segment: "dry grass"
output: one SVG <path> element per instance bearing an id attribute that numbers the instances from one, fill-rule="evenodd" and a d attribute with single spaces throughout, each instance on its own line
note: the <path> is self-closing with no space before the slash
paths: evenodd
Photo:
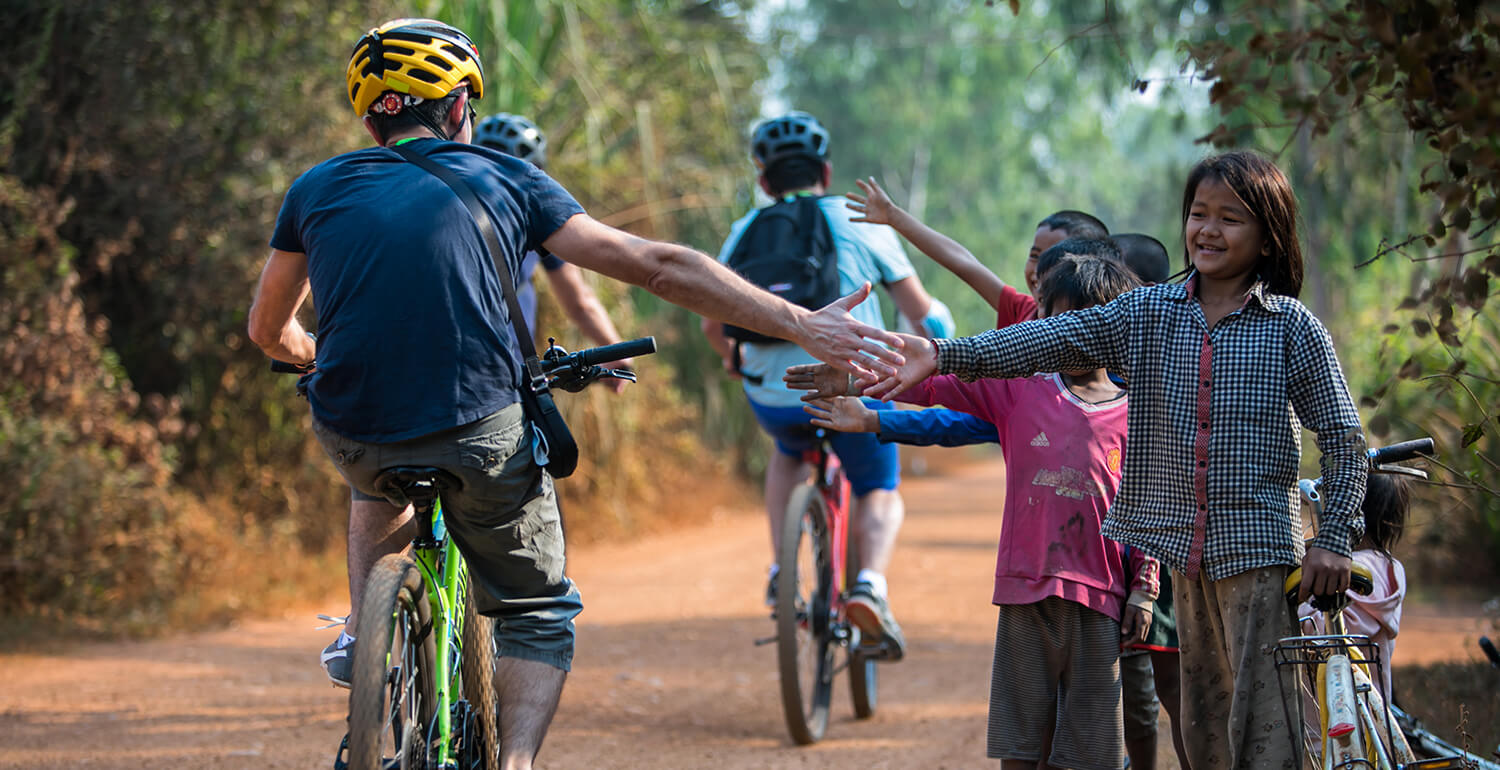
<path id="1" fill-rule="evenodd" d="M 1399 704 L 1419 719 L 1427 728 L 1447 741 L 1482 756 L 1488 756 L 1500 743 L 1500 672 L 1487 662 L 1466 662 L 1462 663 L 1442 663 L 1423 666 L 1396 666 L 1394 680 Z"/>

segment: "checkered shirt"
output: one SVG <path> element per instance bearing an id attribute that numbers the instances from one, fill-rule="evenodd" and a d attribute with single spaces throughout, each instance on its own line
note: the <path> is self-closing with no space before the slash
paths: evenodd
<path id="1" fill-rule="evenodd" d="M 938 371 L 967 379 L 1028 376 L 1037 372 L 1105 368 L 1126 378 L 1131 396 L 1122 485 L 1102 529 L 1105 535 L 1141 549 L 1195 580 L 1203 570 L 1212 581 L 1261 567 L 1300 563 L 1304 550 L 1296 482 L 1299 469 L 1302 423 L 1314 432 L 1321 452 L 1323 515 L 1313 545 L 1347 556 L 1364 529 L 1360 509 L 1366 478 L 1365 439 L 1327 330 L 1299 301 L 1253 286 L 1241 308 L 1208 329 L 1191 280 L 1184 284 L 1163 284 L 1133 290 L 1107 304 L 960 339 L 937 340 Z"/>

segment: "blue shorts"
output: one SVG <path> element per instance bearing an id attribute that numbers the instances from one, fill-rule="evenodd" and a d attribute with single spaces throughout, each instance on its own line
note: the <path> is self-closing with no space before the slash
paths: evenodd
<path id="1" fill-rule="evenodd" d="M 855 495 L 861 496 L 875 490 L 895 490 L 900 482 L 899 456 L 896 444 L 881 443 L 874 433 L 844 433 L 828 430 L 828 437 L 834 453 L 838 456 Z M 750 404 L 759 424 L 774 440 L 777 448 L 782 454 L 799 457 L 816 446 L 818 428 L 811 424 L 811 417 L 800 407 L 775 407 L 760 405 L 751 399 Z M 890 403 L 864 399 L 865 406 L 878 411 L 895 409 Z"/>

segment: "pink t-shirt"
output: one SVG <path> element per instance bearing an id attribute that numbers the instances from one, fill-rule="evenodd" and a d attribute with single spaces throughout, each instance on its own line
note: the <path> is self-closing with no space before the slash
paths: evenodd
<path id="1" fill-rule="evenodd" d="M 969 383 L 950 375 L 930 377 L 897 398 L 911 403 L 948 406 L 996 424 L 1007 465 L 1006 494 L 992 598 L 993 604 L 1029 604 L 1054 596 L 1084 605 L 1119 621 L 1131 584 L 1121 560 L 1122 546 L 1099 532 L 1120 480 L 1126 433 L 1127 403 L 1125 396 L 1103 404 L 1089 404 L 1072 395 L 1058 374 L 1044 374 L 1022 379 L 985 379 Z"/>
<path id="2" fill-rule="evenodd" d="M 997 301 L 997 329 L 1032 320 L 1036 320 L 1039 306 L 1036 300 L 1031 296 L 1023 293 L 1009 285 L 1005 285 Z"/>

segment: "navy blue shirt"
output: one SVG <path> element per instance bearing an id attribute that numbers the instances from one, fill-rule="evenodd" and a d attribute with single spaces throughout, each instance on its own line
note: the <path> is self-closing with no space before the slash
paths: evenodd
<path id="1" fill-rule="evenodd" d="M 340 155 L 311 168 L 292 185 L 282 205 L 271 242 L 273 249 L 306 254 L 313 301 L 318 314 L 317 369 L 309 381 L 308 396 L 315 417 L 339 434 L 355 440 L 384 443 L 414 438 L 472 422 L 519 400 L 520 364 L 496 270 L 467 208 L 444 182 L 386 148 L 375 147 Z M 562 187 L 531 164 L 480 146 L 423 138 L 406 145 L 452 169 L 469 184 L 491 215 L 509 271 L 520 277 L 523 258 L 583 209 Z"/>

